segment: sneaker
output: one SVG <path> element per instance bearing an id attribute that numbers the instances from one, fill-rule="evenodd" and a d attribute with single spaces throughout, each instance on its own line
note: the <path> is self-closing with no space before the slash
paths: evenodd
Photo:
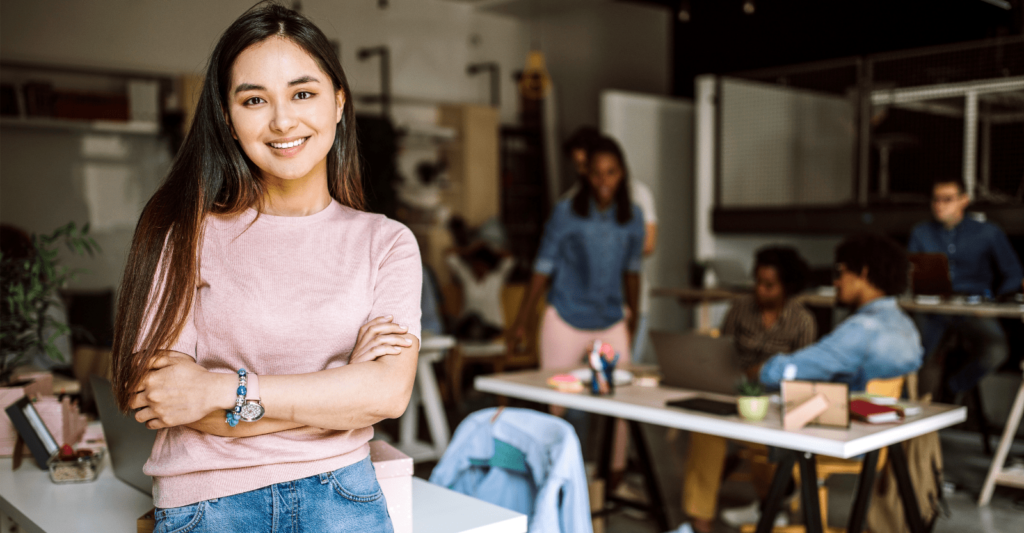
<path id="1" fill-rule="evenodd" d="M 722 510 L 721 515 L 722 521 L 731 526 L 737 528 L 745 524 L 755 524 L 759 522 L 760 518 L 760 502 L 756 500 L 749 505 L 742 507 Z M 776 517 L 773 526 L 778 527 L 789 525 L 789 519 L 787 513 L 780 511 Z"/>
<path id="2" fill-rule="evenodd" d="M 684 522 L 677 528 L 665 533 L 695 533 L 691 526 L 688 522 Z"/>

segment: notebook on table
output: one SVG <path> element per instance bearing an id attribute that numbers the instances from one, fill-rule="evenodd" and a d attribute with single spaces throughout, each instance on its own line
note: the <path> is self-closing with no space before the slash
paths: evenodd
<path id="1" fill-rule="evenodd" d="M 863 422 L 874 424 L 899 421 L 900 417 L 899 411 L 891 406 L 878 405 L 865 400 L 852 400 L 850 403 L 850 414 L 853 418 Z"/>

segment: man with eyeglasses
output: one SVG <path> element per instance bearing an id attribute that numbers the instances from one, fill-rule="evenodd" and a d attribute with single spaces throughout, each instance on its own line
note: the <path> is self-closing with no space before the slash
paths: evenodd
<path id="1" fill-rule="evenodd" d="M 934 181 L 931 206 L 934 220 L 923 222 L 913 228 L 908 248 L 908 252 L 942 253 L 947 256 L 954 293 L 991 299 L 1005 296 L 1021 290 L 1024 285 L 1021 264 L 1004 232 L 992 223 L 982 222 L 964 216 L 970 200 L 962 181 L 955 178 Z M 927 358 L 933 356 L 947 332 L 951 330 L 956 332 L 964 346 L 969 350 L 968 359 L 954 372 L 945 385 L 952 394 L 962 393 L 971 389 L 987 374 L 1001 365 L 1009 355 L 1007 338 L 997 319 L 968 316 L 922 314 L 917 315 L 915 319 L 920 330 Z"/>

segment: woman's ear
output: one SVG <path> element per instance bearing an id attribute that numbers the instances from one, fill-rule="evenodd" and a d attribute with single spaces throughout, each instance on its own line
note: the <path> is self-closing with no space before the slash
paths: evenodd
<path id="1" fill-rule="evenodd" d="M 337 111 L 336 109 L 336 124 L 341 122 L 343 115 L 345 100 L 346 102 L 344 91 L 340 90 L 336 92 Z"/>
<path id="2" fill-rule="evenodd" d="M 232 137 L 237 141 L 238 137 L 234 128 L 228 112 L 222 108 L 224 115 L 224 119 L 229 128 L 231 132 Z"/>

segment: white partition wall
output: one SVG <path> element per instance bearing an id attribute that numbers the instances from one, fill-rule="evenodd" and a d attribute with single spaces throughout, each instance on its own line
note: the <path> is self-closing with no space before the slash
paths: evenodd
<path id="1" fill-rule="evenodd" d="M 658 243 L 655 253 L 644 262 L 644 287 L 684 287 L 689 285 L 689 273 L 694 251 L 693 235 L 694 147 L 694 107 L 692 101 L 621 91 L 603 91 L 601 97 L 601 131 L 617 140 L 623 148 L 631 178 L 644 183 L 651 189 L 658 217 Z M 682 330 L 690 327 L 689 312 L 672 299 L 656 298 L 649 301 L 650 329 Z M 640 360 L 653 361 L 653 354 L 646 358 L 641 355 Z"/>
<path id="2" fill-rule="evenodd" d="M 716 258 L 727 258 L 737 260 L 747 269 L 752 269 L 755 251 L 759 248 L 771 244 L 781 244 L 795 247 L 812 266 L 831 264 L 834 248 L 841 241 L 841 236 L 815 236 L 784 234 L 723 234 L 714 232 L 712 226 L 712 213 L 715 206 L 715 184 L 718 142 L 729 143 L 735 141 L 722 138 L 725 134 L 719 135 L 716 117 L 719 112 L 717 108 L 719 83 L 714 75 L 704 75 L 698 77 L 695 83 L 695 171 L 693 192 L 694 200 L 694 256 L 698 262 Z M 718 327 L 728 308 L 728 304 L 713 304 L 709 322 L 705 327 Z M 752 156 L 757 152 L 756 142 L 748 146 L 733 146 L 734 152 L 748 152 Z M 763 143 L 777 144 L 792 138 L 787 136 L 781 140 L 765 134 L 762 138 Z M 843 142 L 831 142 L 831 152 L 844 154 Z M 748 133 L 744 133 L 741 127 L 741 136 L 751 142 L 754 138 Z M 844 187 L 836 194 L 844 194 L 850 187 Z"/>

